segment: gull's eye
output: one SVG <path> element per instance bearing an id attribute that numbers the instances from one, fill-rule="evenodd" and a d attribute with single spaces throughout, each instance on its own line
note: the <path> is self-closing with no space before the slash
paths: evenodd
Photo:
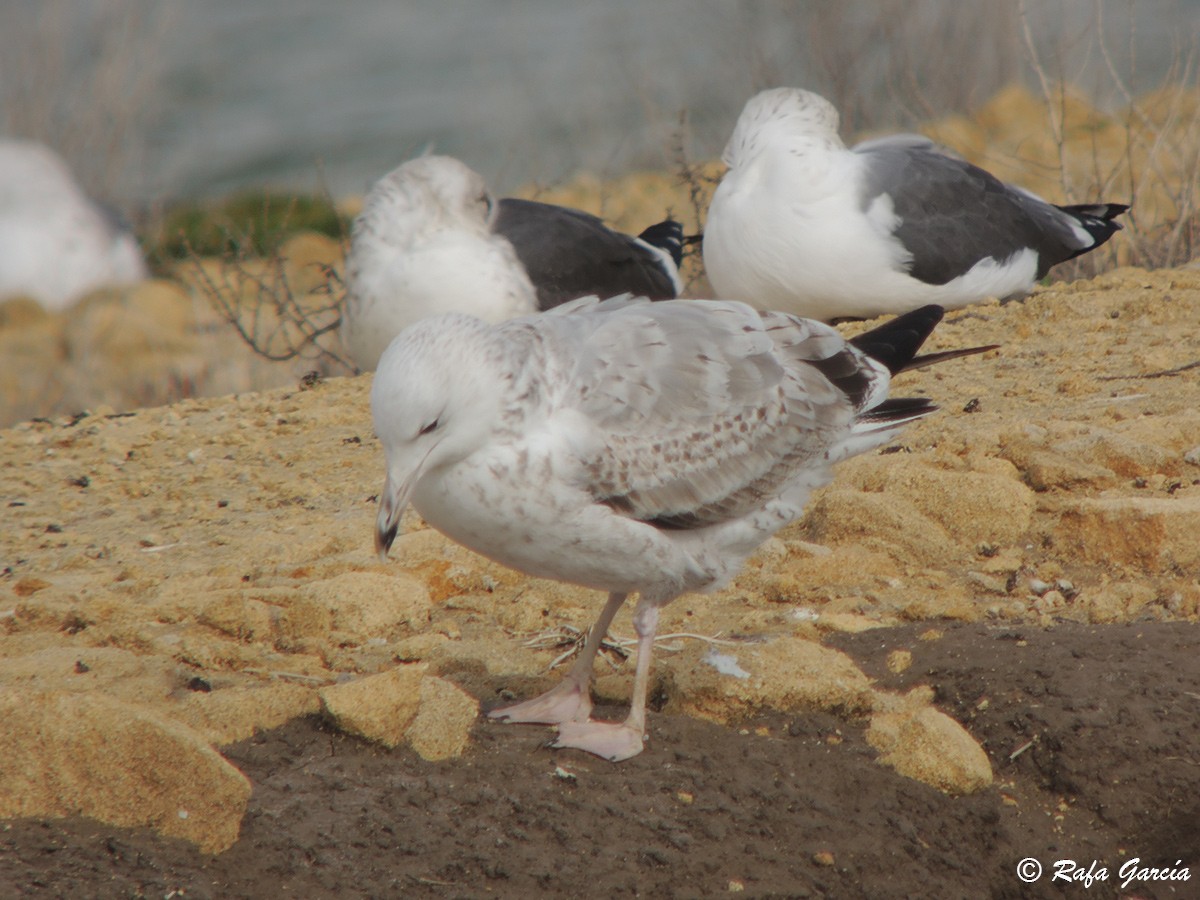
<path id="1" fill-rule="evenodd" d="M 439 427 L 440 421 L 440 417 L 433 419 L 433 420 L 419 429 L 418 435 L 421 436 L 429 434 Z"/>

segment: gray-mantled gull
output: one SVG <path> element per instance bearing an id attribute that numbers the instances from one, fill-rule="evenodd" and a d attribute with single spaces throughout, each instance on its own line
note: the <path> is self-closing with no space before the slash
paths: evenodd
<path id="1" fill-rule="evenodd" d="M 570 208 L 507 197 L 495 203 L 481 175 L 455 158 L 428 155 L 406 162 L 373 184 L 354 226 L 347 264 L 347 295 L 343 310 L 342 339 L 354 364 L 362 371 L 373 370 L 382 351 L 403 328 L 425 317 L 458 311 L 494 322 L 542 311 L 586 295 L 613 296 L 631 292 L 657 299 L 676 298 L 681 288 L 678 271 L 683 238 L 681 225 L 668 219 L 634 237 L 609 229 L 598 217 Z"/>
<path id="2" fill-rule="evenodd" d="M 545 313 L 493 325 L 462 314 L 427 319 L 402 332 L 383 354 L 370 391 L 374 425 L 385 450 L 387 475 L 380 497 L 374 545 L 385 559 L 410 501 L 429 525 L 484 556 L 536 577 L 546 577 L 608 592 L 608 600 L 569 676 L 547 694 L 490 714 L 508 721 L 559 725 L 556 746 L 578 748 L 615 761 L 638 754 L 643 748 L 648 677 L 659 608 L 684 592 L 711 592 L 726 584 L 763 540 L 800 516 L 810 492 L 830 480 L 832 464 L 890 440 L 903 424 L 935 411 L 927 399 L 886 399 L 893 372 L 985 348 L 913 357 L 943 313 L 930 305 L 847 342 L 833 327 L 781 313 L 757 311 L 743 303 L 620 297 L 601 302 L 590 297 Z M 589 687 L 595 653 L 618 609 L 630 593 L 640 593 L 633 623 L 639 640 L 630 714 L 622 724 L 592 721 Z"/>
<path id="3" fill-rule="evenodd" d="M 65 310 L 90 292 L 105 287 L 133 284 L 147 277 L 147 271 L 137 239 L 114 212 L 88 198 L 63 159 L 49 147 L 31 140 L 0 139 L 0 300 L 20 295 L 32 297 L 51 312 Z"/>
<path id="4" fill-rule="evenodd" d="M 846 148 L 838 134 L 839 114 L 824 98 L 802 89 L 778 88 L 757 93 L 744 107 L 721 158 L 729 167 L 713 196 L 705 225 L 703 252 L 706 273 L 717 297 L 753 298 L 756 304 L 826 321 L 900 313 L 929 303 L 956 308 L 991 297 L 1010 298 L 1027 294 L 1052 266 L 1098 247 L 1122 227 L 1112 219 L 1129 208 L 1121 204 L 1055 206 L 976 167 L 939 151 L 930 140 L 912 134 L 887 137 Z"/>

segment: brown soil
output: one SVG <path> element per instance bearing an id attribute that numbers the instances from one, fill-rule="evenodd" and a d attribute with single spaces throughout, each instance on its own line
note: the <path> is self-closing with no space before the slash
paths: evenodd
<path id="1" fill-rule="evenodd" d="M 860 727 L 826 714 L 766 715 L 735 729 L 666 714 L 652 718 L 650 751 L 618 767 L 574 753 L 538 749 L 539 729 L 478 722 L 468 754 L 455 761 L 428 764 L 406 749 L 386 751 L 303 718 L 225 749 L 256 786 L 238 844 L 221 856 L 206 856 L 187 843 L 84 821 L 13 821 L 0 836 L 0 880 L 5 896 L 250 897 L 706 896 L 744 889 L 748 896 L 857 897 L 1198 896 L 1196 882 L 1122 882 L 1118 868 L 1132 858 L 1173 868 L 1200 862 L 1200 803 L 1196 795 L 1200 664 L 1193 625 L 1150 622 L 1107 626 L 951 626 L 932 641 L 920 624 L 833 638 L 884 687 L 934 686 L 941 707 L 962 721 L 987 750 L 998 779 L 997 788 L 966 797 L 950 797 L 877 765 Z M 1054 860 L 1106 866 L 1109 878 L 1083 886 L 1049 881 Z M 1015 867 L 1026 856 L 1040 860 L 1047 872 L 1035 887 L 1020 882 Z M 885 659 L 897 648 L 912 651 L 914 663 L 903 675 L 891 675 Z"/>

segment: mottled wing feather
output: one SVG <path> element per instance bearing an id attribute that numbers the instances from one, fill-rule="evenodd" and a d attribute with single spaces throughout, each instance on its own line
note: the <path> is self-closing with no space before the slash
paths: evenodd
<path id="1" fill-rule="evenodd" d="M 610 229 L 598 218 L 578 210 L 533 201 L 505 198 L 500 201 L 492 231 L 509 240 L 537 291 L 539 308 L 545 310 L 589 293 L 607 297 L 629 292 L 657 299 L 673 298 L 676 293 L 675 283 L 663 267 L 659 253 L 632 237 Z"/>
<path id="2" fill-rule="evenodd" d="M 811 363 L 844 354 L 865 359 L 829 327 L 782 314 L 758 312 L 740 303 L 695 301 L 670 305 L 594 305 L 585 327 L 579 330 L 580 317 L 543 319 L 541 327 L 555 329 L 573 364 L 565 406 L 588 422 L 577 447 L 585 490 L 626 515 L 667 527 L 697 527 L 733 519 L 758 508 L 792 478 L 802 460 L 823 467 L 825 451 L 851 429 L 856 409 L 851 399 Z M 886 383 L 886 369 L 871 376 Z M 557 328 L 556 321 L 577 329 Z"/>

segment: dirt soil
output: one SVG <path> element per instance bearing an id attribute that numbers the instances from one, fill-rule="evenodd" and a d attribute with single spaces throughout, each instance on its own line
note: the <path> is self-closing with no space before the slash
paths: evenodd
<path id="1" fill-rule="evenodd" d="M 390 751 L 324 728 L 317 718 L 300 719 L 225 749 L 256 786 L 238 843 L 216 858 L 148 831 L 111 828 L 84 820 L 11 822 L 0 835 L 0 880 L 6 896 L 249 897 L 705 896 L 742 891 L 754 897 L 1196 897 L 1197 882 L 1123 882 L 1118 868 L 1132 860 L 1172 868 L 1200 861 L 1200 806 L 1195 748 L 1200 745 L 1200 660 L 1191 623 L 1145 623 L 1103 626 L 1063 624 L 1053 628 L 967 624 L 950 626 L 934 641 L 920 624 L 839 636 L 832 641 L 886 686 L 933 685 L 939 704 L 962 722 L 987 750 L 997 776 L 996 788 L 967 797 L 950 797 L 877 765 L 859 727 L 828 714 L 766 715 L 733 729 L 669 714 L 651 719 L 651 751 L 621 765 L 537 747 L 536 727 L 506 727 L 480 719 L 465 757 L 431 765 L 406 749 Z M 1048 883 L 1056 859 L 1106 867 L 1108 880 Z M 1027 856 L 1040 860 L 1047 872 L 1033 887 L 1017 879 L 1017 864 Z M 913 652 L 913 665 L 902 675 L 891 675 L 885 658 L 898 648 Z"/>

